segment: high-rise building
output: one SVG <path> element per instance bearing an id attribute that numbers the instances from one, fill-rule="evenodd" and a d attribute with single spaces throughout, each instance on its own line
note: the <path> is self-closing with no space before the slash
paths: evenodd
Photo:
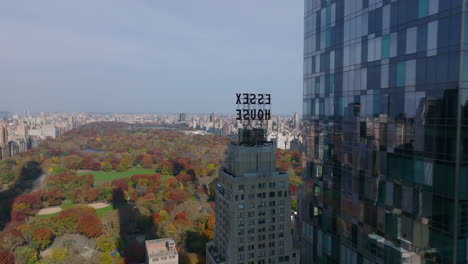
<path id="1" fill-rule="evenodd" d="M 0 160 L 2 160 L 10 157 L 10 149 L 9 142 L 8 129 L 8 125 L 4 123 L 0 123 Z"/>
<path id="2" fill-rule="evenodd" d="M 305 131 L 306 145 L 306 169 L 300 195 L 299 211 L 302 227 L 301 242 L 303 263 L 465 263 L 468 259 L 468 121 L 468 84 L 468 59 L 467 0 L 305 0 L 304 73 L 303 119 L 308 120 Z"/>
<path id="3" fill-rule="evenodd" d="M 0 145 L 7 145 L 9 140 L 8 139 L 8 128 L 7 124 L 1 124 L 0 122 Z"/>
<path id="4" fill-rule="evenodd" d="M 300 125 L 300 116 L 298 112 L 294 112 L 293 117 L 293 125 L 294 129 L 299 129 Z"/>
<path id="5" fill-rule="evenodd" d="M 214 241 L 209 242 L 206 247 L 207 257 L 207 262 L 212 264 L 229 263 L 249 264 L 256 263 L 296 263 L 297 256 L 293 253 L 291 230 L 291 200 L 288 188 L 288 175 L 275 170 L 275 149 L 271 142 L 266 141 L 264 129 L 239 129 L 239 143 L 229 145 L 225 164 L 220 171 L 216 191 L 216 221 Z"/>
<path id="6" fill-rule="evenodd" d="M 186 114 L 184 113 L 179 113 L 178 117 L 178 121 L 181 122 L 186 122 Z"/>

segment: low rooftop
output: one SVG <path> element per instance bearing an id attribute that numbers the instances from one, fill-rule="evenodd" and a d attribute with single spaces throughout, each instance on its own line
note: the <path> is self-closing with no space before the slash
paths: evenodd
<path id="1" fill-rule="evenodd" d="M 175 242 L 173 239 L 169 238 L 162 238 L 164 239 L 149 240 L 145 242 L 147 252 L 149 257 L 164 256 L 177 255 L 177 251 Z"/>

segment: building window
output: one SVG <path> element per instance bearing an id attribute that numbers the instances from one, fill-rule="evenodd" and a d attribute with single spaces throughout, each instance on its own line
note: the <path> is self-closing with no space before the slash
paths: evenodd
<path id="1" fill-rule="evenodd" d="M 400 87 L 404 87 L 406 83 L 406 63 L 404 62 L 401 62 L 397 63 L 397 86 Z"/>
<path id="2" fill-rule="evenodd" d="M 437 55 L 437 51 L 438 29 L 438 21 L 435 21 L 428 23 L 428 29 L 427 48 L 427 56 L 432 56 Z"/>

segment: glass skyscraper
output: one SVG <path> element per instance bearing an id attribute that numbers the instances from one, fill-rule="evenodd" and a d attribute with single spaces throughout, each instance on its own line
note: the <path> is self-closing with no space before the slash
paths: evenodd
<path id="1" fill-rule="evenodd" d="M 300 192 L 301 242 L 301 263 L 468 263 L 468 52 L 467 0 L 305 0 L 304 71 L 303 114 L 308 126 L 305 131 L 307 149 L 306 156 L 307 166 Z"/>

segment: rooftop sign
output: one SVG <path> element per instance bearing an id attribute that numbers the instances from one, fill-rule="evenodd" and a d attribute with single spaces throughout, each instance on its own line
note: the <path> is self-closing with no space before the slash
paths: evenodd
<path id="1" fill-rule="evenodd" d="M 270 104 L 271 106 L 271 94 L 266 94 L 244 93 L 236 93 L 236 103 L 237 107 L 236 112 L 237 113 L 236 120 L 242 120 L 240 121 L 249 120 L 271 120 Z"/>

